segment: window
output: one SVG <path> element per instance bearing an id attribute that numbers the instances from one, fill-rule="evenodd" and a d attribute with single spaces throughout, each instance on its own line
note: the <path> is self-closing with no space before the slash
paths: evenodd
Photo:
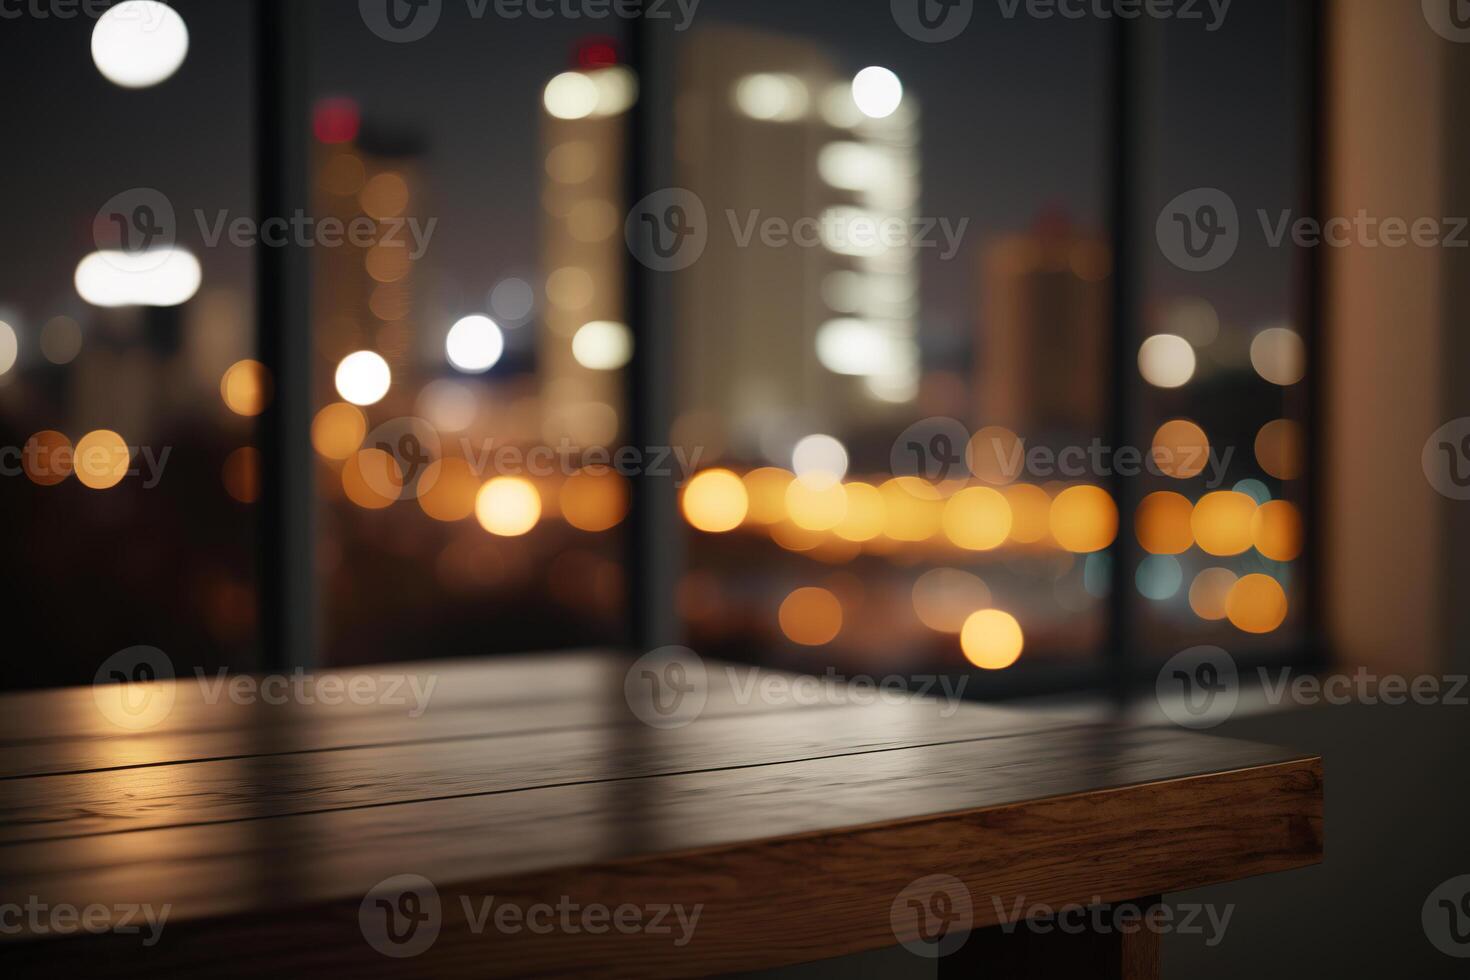
<path id="1" fill-rule="evenodd" d="M 15 122 L 36 144 L 11 218 L 29 243 L 0 274 L 0 424 L 23 467 L 0 487 L 15 514 L 6 593 L 27 616 L 18 641 L 65 654 L 24 660 L 11 686 L 84 681 L 109 652 L 144 642 L 201 667 L 356 663 L 606 645 L 686 642 L 705 653 L 814 671 L 976 672 L 980 696 L 1109 684 L 1199 643 L 1276 661 L 1310 654 L 1315 632 L 1311 546 L 1316 267 L 1275 230 L 1314 204 L 1315 4 L 1233 6 L 1224 22 L 1041 17 L 980 4 L 953 38 L 896 15 L 893 4 L 715 0 L 641 19 L 508 16 L 492 5 L 446 3 L 418 26 L 376 21 L 358 5 L 179 3 L 189 56 L 163 84 L 123 88 L 89 64 L 92 21 L 31 18 L 6 35 Z M 135 263 L 161 233 L 199 263 L 197 288 L 157 299 L 89 292 L 76 267 L 94 251 Z M 108 453 L 106 432 L 127 446 L 123 480 L 37 464 L 62 445 Z"/>

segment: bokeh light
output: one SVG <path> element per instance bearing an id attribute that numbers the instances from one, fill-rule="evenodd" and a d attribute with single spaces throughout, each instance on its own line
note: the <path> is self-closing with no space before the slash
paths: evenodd
<path id="1" fill-rule="evenodd" d="M 814 434 L 801 439 L 794 448 L 792 455 L 792 470 L 801 482 L 816 490 L 827 489 L 840 482 L 847 474 L 849 463 L 848 453 L 840 441 L 830 435 Z"/>
<path id="2" fill-rule="evenodd" d="M 335 386 L 340 396 L 347 402 L 360 406 L 368 406 L 376 403 L 386 396 L 392 384 L 392 375 L 388 363 L 378 354 L 371 351 L 358 351 L 347 356 L 340 362 L 335 373 Z"/>
<path id="3" fill-rule="evenodd" d="M 269 404 L 272 394 L 272 380 L 269 372 L 261 362 L 246 359 L 235 363 L 223 375 L 220 388 L 222 399 L 231 412 L 244 417 L 254 417 L 260 415 Z"/>
<path id="4" fill-rule="evenodd" d="M 90 305 L 107 308 L 138 306 L 167 308 L 179 306 L 194 298 L 202 283 L 202 269 L 197 258 L 185 249 L 178 247 L 159 247 L 141 251 L 100 251 L 89 254 L 79 262 L 74 275 L 74 286 L 79 296 Z"/>
<path id="5" fill-rule="evenodd" d="M 1170 599 L 1177 595 L 1183 583 L 1183 571 L 1178 559 L 1171 555 L 1150 555 L 1140 562 L 1135 574 L 1135 584 L 1140 594 L 1149 600 L 1162 601 Z"/>
<path id="6" fill-rule="evenodd" d="M 92 33 L 91 50 L 93 61 L 105 79 L 123 88 L 138 89 L 157 85 L 175 74 L 186 58 L 189 50 L 189 33 L 181 16 L 171 7 L 156 0 L 125 0 L 106 10 L 98 20 Z"/>
<path id="7" fill-rule="evenodd" d="M 542 512 L 542 501 L 536 488 L 530 481 L 517 477 L 498 477 L 486 483 L 478 493 L 475 504 L 475 514 L 482 527 L 491 534 L 503 537 L 518 537 L 529 533 L 539 522 Z"/>
<path id="8" fill-rule="evenodd" d="M 877 66 L 870 66 L 859 71 L 852 80 L 851 91 L 853 101 L 862 114 L 873 119 L 882 119 L 891 116 L 899 107 L 903 98 L 903 86 L 897 75 L 889 69 Z"/>
<path id="9" fill-rule="evenodd" d="M 418 497 L 418 503 L 424 514 L 436 521 L 452 523 L 467 519 L 474 513 L 481 480 L 467 461 L 456 457 L 445 457 L 429 463 L 420 476 L 420 486 L 426 488 Z"/>
<path id="10" fill-rule="evenodd" d="M 1187 552 L 1194 544 L 1191 522 L 1193 504 L 1181 494 L 1170 492 L 1156 492 L 1145 497 L 1136 511 L 1136 531 L 1140 547 L 1153 555 L 1178 555 Z"/>
<path id="11" fill-rule="evenodd" d="M 1279 419 L 1268 423 L 1259 430 L 1254 446 L 1258 463 L 1267 474 L 1282 480 L 1294 480 L 1301 477 L 1304 467 L 1304 436 L 1300 424 L 1290 419 Z"/>
<path id="12" fill-rule="evenodd" d="M 8 322 L 0 321 L 0 376 L 8 373 L 14 366 L 18 358 L 19 348 L 19 340 L 15 330 Z"/>
<path id="13" fill-rule="evenodd" d="M 51 319 L 43 326 L 39 341 L 41 352 L 47 361 L 56 365 L 65 365 L 71 363 L 80 354 L 83 343 L 83 337 L 80 325 L 71 317 L 59 316 Z M 0 368 L 3 368 L 4 360 L 3 350 L 0 350 Z M 4 339 L 0 337 L 0 348 L 3 348 Z M 0 369 L 0 374 L 4 373 L 4 369 Z"/>
<path id="14" fill-rule="evenodd" d="M 716 469 L 704 471 L 695 476 L 684 489 L 681 504 L 686 520 L 696 529 L 710 533 L 723 533 L 733 530 L 743 522 L 749 509 L 749 498 L 742 480 L 730 470 Z"/>
<path id="15" fill-rule="evenodd" d="M 1244 632 L 1255 634 L 1265 634 L 1273 632 L 1283 624 L 1288 612 L 1288 602 L 1283 588 L 1276 579 L 1264 574 L 1251 574 L 1242 578 L 1231 588 L 1226 601 L 1227 614 L 1231 623 Z"/>
<path id="16" fill-rule="evenodd" d="M 1201 619 L 1212 622 L 1223 621 L 1227 616 L 1227 600 L 1230 592 L 1238 580 L 1236 573 L 1229 569 L 1221 567 L 1211 567 L 1203 570 L 1195 577 L 1189 592 L 1189 600 L 1191 608 Z"/>
<path id="17" fill-rule="evenodd" d="M 1051 533 L 1051 512 L 1052 500 L 1045 490 L 1032 484 L 1016 484 L 1007 487 L 1002 491 L 1010 508 L 1012 516 L 1011 540 L 1020 544 L 1036 544 L 1046 539 Z"/>
<path id="18" fill-rule="evenodd" d="M 1274 327 L 1262 331 L 1256 335 L 1251 344 L 1250 355 L 1252 366 L 1261 377 L 1272 384 L 1284 387 L 1295 385 L 1302 380 L 1306 372 L 1306 352 L 1305 345 L 1300 335 L 1287 327 Z"/>
<path id="19" fill-rule="evenodd" d="M 847 496 L 844 487 L 839 483 L 830 483 L 820 490 L 801 479 L 796 479 L 788 486 L 786 494 L 786 505 L 790 520 L 799 527 L 812 531 L 828 531 L 837 527 L 845 518 L 847 511 Z"/>
<path id="20" fill-rule="evenodd" d="M 998 486 L 1009 485 L 1017 479 L 1023 467 L 1024 446 L 1018 436 L 1010 430 L 999 426 L 988 426 L 974 433 L 967 447 L 967 462 L 972 473 L 979 479 L 987 483 Z"/>
<path id="21" fill-rule="evenodd" d="M 505 340 L 502 330 L 494 320 L 485 315 L 470 315 L 460 319 L 450 328 L 445 342 L 446 356 L 453 367 L 462 372 L 472 374 L 480 374 L 488 371 L 498 363 L 505 351 Z"/>
<path id="22" fill-rule="evenodd" d="M 1238 555 L 1252 548 L 1252 522 L 1257 506 L 1254 500 L 1246 494 L 1230 491 L 1220 491 L 1205 495 L 1196 505 L 1191 516 L 1191 529 L 1200 548 L 1208 554 L 1221 557 Z"/>
<path id="23" fill-rule="evenodd" d="M 462 383 L 447 379 L 438 379 L 424 386 L 416 401 L 417 410 L 438 431 L 451 433 L 464 431 L 473 424 L 479 412 L 479 403 L 474 392 Z"/>
<path id="24" fill-rule="evenodd" d="M 1257 509 L 1252 520 L 1252 539 L 1256 550 L 1266 557 L 1275 561 L 1290 562 L 1300 556 L 1303 546 L 1303 522 L 1299 511 L 1292 503 L 1283 500 L 1269 501 Z"/>
<path id="25" fill-rule="evenodd" d="M 345 460 L 360 448 L 367 431 L 366 417 L 355 405 L 339 402 L 327 405 L 318 412 L 312 423 L 311 437 L 314 448 L 323 457 L 334 460 Z"/>
<path id="26" fill-rule="evenodd" d="M 882 535 L 886 526 L 887 510 L 882 493 L 874 486 L 861 482 L 845 484 L 846 498 L 846 513 L 833 530 L 837 537 L 847 542 L 860 543 L 871 541 Z"/>
<path id="27" fill-rule="evenodd" d="M 962 627 L 960 640 L 963 653 L 967 660 L 976 667 L 987 670 L 1000 670 L 1008 668 L 1018 661 L 1024 649 L 1024 636 L 1021 626 L 1014 616 L 999 609 L 987 609 L 976 612 L 969 616 Z"/>
<path id="28" fill-rule="evenodd" d="M 806 646 L 820 646 L 831 642 L 841 631 L 843 623 L 843 610 L 840 602 L 833 593 L 824 588 L 808 587 L 795 590 L 786 597 L 779 608 L 778 619 L 782 631 L 792 642 Z"/>
<path id="29" fill-rule="evenodd" d="M 1172 389 L 1181 387 L 1190 381 L 1196 371 L 1196 356 L 1190 343 L 1182 337 L 1168 334 L 1151 336 L 1142 343 L 1138 356 L 1138 363 L 1141 374 L 1149 384 L 1165 389 Z"/>
<path id="30" fill-rule="evenodd" d="M 992 601 L 990 589 L 980 577 L 965 571 L 949 568 L 936 568 L 926 572 L 917 579 L 912 590 L 913 607 L 920 621 L 929 629 L 946 634 L 959 634 L 971 615 L 990 606 Z"/>
<path id="31" fill-rule="evenodd" d="M 551 303 L 562 309 L 573 311 L 584 309 L 591 303 L 595 295 L 595 284 L 589 273 L 580 267 L 570 266 L 556 269 L 548 277 L 546 285 L 547 296 Z"/>
<path id="32" fill-rule="evenodd" d="M 394 504 L 399 498 L 403 484 L 403 473 L 398 463 L 392 455 L 379 449 L 371 448 L 353 453 L 344 466 L 341 475 L 342 488 L 348 500 L 365 510 L 381 510 Z"/>
<path id="33" fill-rule="evenodd" d="M 261 473 L 262 465 L 261 455 L 255 447 L 242 447 L 232 452 L 226 459 L 223 465 L 221 474 L 224 487 L 229 496 L 240 503 L 255 504 L 260 498 L 262 477 Z"/>
<path id="34" fill-rule="evenodd" d="M 764 525 L 775 525 L 786 519 L 785 494 L 794 477 L 790 472 L 774 467 L 763 467 L 748 472 L 743 478 L 748 498 L 748 516 L 753 523 Z"/>
<path id="35" fill-rule="evenodd" d="M 407 182 L 400 174 L 390 171 L 376 175 L 366 182 L 359 194 L 359 204 L 365 214 L 379 220 L 401 217 L 409 205 L 410 192 Z"/>
<path id="36" fill-rule="evenodd" d="M 582 366 L 590 370 L 607 371 L 619 370 L 628 364 L 633 352 L 633 341 L 631 332 L 627 326 L 619 322 L 599 320 L 584 324 L 573 337 L 572 348 L 573 357 Z"/>
<path id="37" fill-rule="evenodd" d="M 932 485 L 917 477 L 904 476 L 887 481 L 879 489 L 885 504 L 887 515 L 885 534 L 891 539 L 902 542 L 915 542 L 926 541 L 940 532 L 943 518 L 943 502 L 939 491 Z"/>
<path id="38" fill-rule="evenodd" d="M 85 435 L 77 443 L 73 459 L 73 465 L 78 481 L 90 489 L 103 490 L 117 486 L 126 476 L 131 464 L 131 452 L 123 438 L 117 433 L 110 430 L 96 430 Z"/>
<path id="39" fill-rule="evenodd" d="M 944 507 L 943 526 L 946 537 L 958 547 L 973 551 L 989 551 L 1001 546 L 1011 534 L 1013 522 L 1011 508 L 1004 495 L 990 487 L 972 487 L 961 491 L 949 499 Z"/>
<path id="40" fill-rule="evenodd" d="M 1153 461 L 1164 475 L 1177 479 L 1191 479 L 1204 471 L 1209 462 L 1210 448 L 1209 438 L 1201 427 L 1188 420 L 1178 419 L 1166 423 L 1157 430 L 1152 443 Z"/>
<path id="41" fill-rule="evenodd" d="M 627 513 L 629 505 L 629 492 L 626 479 L 611 471 L 593 472 L 584 470 L 572 475 L 562 486 L 559 495 L 561 514 L 570 525 L 580 530 L 591 532 L 602 532 L 612 529 L 622 522 Z"/>
<path id="42" fill-rule="evenodd" d="M 737 109 L 748 117 L 762 121 L 789 122 L 802 118 L 809 109 L 810 95 L 804 83 L 793 75 L 778 73 L 758 73 L 738 79 L 733 90 L 733 100 Z"/>
<path id="43" fill-rule="evenodd" d="M 32 434 L 23 448 L 22 466 L 28 478 L 34 483 L 41 486 L 54 486 L 63 482 L 72 474 L 74 467 L 74 452 L 71 442 L 63 433 L 51 429 Z"/>
<path id="44" fill-rule="evenodd" d="M 1112 497 L 1099 487 L 1083 485 L 1068 488 L 1058 495 L 1051 505 L 1051 532 L 1061 547 L 1074 553 L 1085 554 L 1101 551 L 1109 547 L 1116 538 L 1118 526 L 1118 512 Z"/>
<path id="45" fill-rule="evenodd" d="M 543 103 L 548 113 L 556 118 L 566 120 L 577 120 L 586 118 L 597 111 L 600 93 L 597 84 L 584 72 L 570 71 L 556 75 L 546 84 L 543 94 Z"/>

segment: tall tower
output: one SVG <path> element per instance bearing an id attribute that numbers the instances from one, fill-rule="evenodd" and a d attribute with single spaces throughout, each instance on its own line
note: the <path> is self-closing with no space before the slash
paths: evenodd
<path id="1" fill-rule="evenodd" d="M 627 328 L 624 280 L 628 253 L 624 244 L 626 112 L 636 95 L 636 80 L 628 69 L 615 63 L 610 45 L 590 40 L 580 48 L 579 67 L 549 81 L 543 100 L 541 136 L 544 163 L 542 256 L 547 300 L 536 352 L 544 439 L 554 446 L 564 439 L 578 447 L 611 445 L 624 427 L 617 410 L 625 401 L 617 344 L 631 335 Z M 599 341 L 597 348 L 577 347 L 577 335 L 591 323 Z"/>
<path id="2" fill-rule="evenodd" d="M 1101 239 L 1078 232 L 1063 218 L 1047 215 L 1032 231 L 999 239 L 984 250 L 981 257 L 981 316 L 976 348 L 977 425 L 1002 425 L 1027 438 L 1089 439 L 1101 433 L 1107 421 L 1107 374 L 1098 368 L 1108 362 L 1108 283 L 1111 263 L 1109 249 Z"/>
<path id="3" fill-rule="evenodd" d="M 860 243 L 852 231 L 912 217 L 918 202 L 917 107 L 911 97 L 885 120 L 864 117 L 852 100 L 850 81 L 824 49 L 805 40 L 722 25 L 703 29 L 686 44 L 682 61 L 677 154 L 680 183 L 699 196 L 710 229 L 706 251 L 678 280 L 680 407 L 728 423 L 731 445 L 748 456 L 769 427 L 797 421 L 808 426 L 849 430 L 896 420 L 918 393 L 917 254 L 912 244 Z M 763 241 L 764 222 L 776 218 L 790 237 L 784 244 Z"/>

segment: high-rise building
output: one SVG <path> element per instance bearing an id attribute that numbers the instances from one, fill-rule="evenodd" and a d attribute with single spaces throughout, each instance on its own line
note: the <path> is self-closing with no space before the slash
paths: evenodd
<path id="1" fill-rule="evenodd" d="M 704 29 L 686 43 L 680 69 L 677 159 L 680 183 L 700 198 L 710 233 L 703 257 L 678 275 L 678 401 L 685 412 L 724 422 L 731 445 L 742 455 L 772 454 L 771 429 L 797 434 L 823 427 L 854 431 L 897 418 L 918 393 L 917 254 L 911 242 L 889 244 L 866 233 L 911 218 L 918 203 L 917 106 L 910 96 L 885 119 L 865 116 L 853 101 L 851 80 L 823 48 L 805 39 L 721 25 Z"/>
<path id="2" fill-rule="evenodd" d="M 626 248 L 624 244 L 626 111 L 636 96 L 636 81 L 628 68 L 600 61 L 551 79 L 544 93 L 541 134 L 544 162 L 542 256 L 546 302 L 537 343 L 537 367 L 543 438 L 553 447 L 564 441 L 579 447 L 610 445 L 625 427 L 617 409 L 625 403 L 622 365 L 632 344 L 625 311 Z"/>
<path id="3" fill-rule="evenodd" d="M 413 237 L 397 222 L 422 213 L 423 183 L 418 165 L 424 153 L 423 141 L 416 134 L 357 119 L 355 105 L 331 99 L 317 110 L 318 141 L 315 156 L 314 215 L 319 219 L 334 218 L 347 228 L 366 218 L 377 221 L 376 243 L 364 248 L 357 236 L 348 234 L 341 246 L 314 249 L 313 308 L 314 336 L 319 354 L 317 384 L 331 392 L 331 372 L 342 357 L 358 349 L 371 349 L 382 355 L 399 378 L 412 373 L 418 303 Z"/>
<path id="4" fill-rule="evenodd" d="M 982 290 L 975 356 L 977 411 L 976 425 L 1001 425 L 1027 438 L 1089 439 L 1101 433 L 1107 416 L 1107 371 L 1100 369 L 1108 363 L 1109 248 L 1101 239 L 1078 231 L 1063 218 L 1047 216 L 1032 231 L 1001 238 L 982 251 L 979 282 Z"/>

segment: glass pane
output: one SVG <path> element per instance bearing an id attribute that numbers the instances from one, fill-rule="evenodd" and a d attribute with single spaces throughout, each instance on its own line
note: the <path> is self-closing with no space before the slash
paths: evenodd
<path id="1" fill-rule="evenodd" d="M 315 78 L 314 208 L 318 214 L 370 229 L 364 241 L 314 255 L 315 424 L 320 505 L 319 557 L 324 608 L 323 660 L 332 664 L 540 649 L 613 642 L 624 633 L 622 559 L 628 482 L 608 465 L 627 428 L 623 367 L 629 355 L 622 231 L 626 111 L 634 95 L 631 73 L 621 65 L 616 23 L 496 17 L 494 8 L 447 4 L 431 32 L 412 43 L 389 43 L 365 27 L 356 4 L 317 7 L 312 55 Z"/>
<path id="2" fill-rule="evenodd" d="M 94 62 L 95 5 L 75 4 L 51 16 L 8 16 L 0 36 L 0 80 L 10 94 L 5 111 L 12 142 L 6 226 L 10 246 L 0 274 L 0 439 L 4 454 L 0 504 L 6 514 L 4 597 L 9 610 L 8 646 L 29 655 L 8 659 L 5 685 L 13 686 L 89 683 L 109 655 L 141 644 L 161 649 L 181 676 L 223 667 L 246 670 L 258 663 L 255 559 L 260 465 L 253 422 L 268 389 L 254 358 L 252 253 L 212 234 L 219 217 L 249 217 L 252 208 L 249 4 L 178 2 L 189 39 L 174 48 L 170 23 L 147 25 L 164 44 L 163 61 L 134 61 L 115 43 L 103 43 Z"/>
<path id="3" fill-rule="evenodd" d="M 1304 254 L 1272 230 L 1302 217 L 1310 107 L 1306 23 L 1302 3 L 1239 6 L 1219 30 L 1209 35 L 1180 23 L 1151 24 L 1147 47 L 1148 128 L 1169 138 L 1153 140 L 1146 168 L 1145 214 L 1160 225 L 1146 228 L 1144 313 L 1131 340 L 1139 349 L 1140 392 L 1134 437 L 1157 453 L 1158 467 L 1142 478 L 1137 533 L 1127 580 L 1136 604 L 1140 651 L 1163 657 L 1206 642 L 1249 657 L 1295 650 L 1303 643 L 1306 600 L 1303 548 L 1308 397 Z"/>
<path id="4" fill-rule="evenodd" d="M 786 664 L 968 670 L 968 663 L 1028 676 L 1095 665 L 1105 626 L 1108 548 L 1116 532 L 1116 511 L 1099 475 L 1046 458 L 1070 446 L 1087 447 L 1108 429 L 1110 254 L 1105 221 L 1110 28 L 1103 22 L 1042 22 L 976 6 L 972 26 L 949 43 L 930 44 L 897 30 L 888 4 L 847 5 L 840 19 L 816 4 L 707 0 L 681 44 L 677 144 L 680 183 L 703 211 L 709 232 L 703 253 L 679 274 L 679 417 L 673 441 L 703 450 L 701 475 L 683 491 L 691 557 L 680 599 L 697 647 L 734 656 L 767 655 Z"/>

